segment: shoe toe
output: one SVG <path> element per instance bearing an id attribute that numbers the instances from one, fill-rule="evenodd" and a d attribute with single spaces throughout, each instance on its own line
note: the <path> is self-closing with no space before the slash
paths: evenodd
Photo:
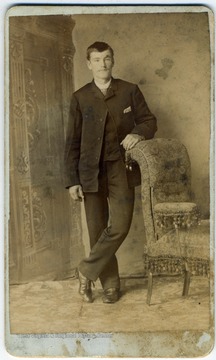
<path id="1" fill-rule="evenodd" d="M 92 293 L 84 293 L 82 296 L 83 300 L 88 303 L 92 303 L 93 302 Z"/>
<path id="2" fill-rule="evenodd" d="M 109 303 L 109 304 L 117 302 L 119 300 L 120 294 L 119 289 L 114 288 L 110 288 L 105 290 L 104 291 L 103 302 L 105 303 Z"/>

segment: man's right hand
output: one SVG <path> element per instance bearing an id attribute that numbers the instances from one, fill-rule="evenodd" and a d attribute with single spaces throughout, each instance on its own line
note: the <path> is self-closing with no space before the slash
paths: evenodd
<path id="1" fill-rule="evenodd" d="M 72 199 L 76 201 L 82 201 L 84 198 L 83 189 L 82 191 L 82 186 L 80 185 L 76 185 L 69 188 L 69 193 Z"/>

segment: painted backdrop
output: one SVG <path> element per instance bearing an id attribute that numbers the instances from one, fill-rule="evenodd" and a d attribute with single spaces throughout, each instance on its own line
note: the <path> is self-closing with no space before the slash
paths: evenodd
<path id="1" fill-rule="evenodd" d="M 114 77 L 118 77 L 138 84 L 143 93 L 152 112 L 158 117 L 158 131 L 156 137 L 166 137 L 177 138 L 185 144 L 188 150 L 192 167 L 192 186 L 194 197 L 200 208 L 203 218 L 209 218 L 209 155 L 210 133 L 210 43 L 208 17 L 207 13 L 160 13 L 154 14 L 77 15 L 72 17 L 75 22 L 73 34 L 73 40 L 75 48 L 74 65 L 74 76 L 75 90 L 91 80 L 91 74 L 87 68 L 85 59 L 87 47 L 95 41 L 106 41 L 113 47 L 115 55 Z M 118 253 L 122 273 L 138 272 L 142 270 L 142 262 L 141 258 L 143 243 L 145 241 L 140 201 L 140 192 L 138 187 L 134 218 L 130 234 Z M 84 243 L 87 244 L 87 240 L 84 236 Z"/>

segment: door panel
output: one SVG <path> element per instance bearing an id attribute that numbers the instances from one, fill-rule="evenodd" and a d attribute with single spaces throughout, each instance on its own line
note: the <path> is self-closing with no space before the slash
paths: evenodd
<path id="1" fill-rule="evenodd" d="M 83 256 L 82 233 L 81 229 L 80 206 L 70 201 L 68 191 L 64 189 L 63 170 L 64 137 L 68 114 L 70 98 L 73 88 L 73 57 L 72 34 L 73 24 L 70 17 L 56 16 L 36 16 L 32 17 L 10 18 L 10 233 L 9 237 L 10 257 L 10 282 L 14 283 L 42 279 L 52 279 L 73 276 L 73 272 L 79 260 Z"/>

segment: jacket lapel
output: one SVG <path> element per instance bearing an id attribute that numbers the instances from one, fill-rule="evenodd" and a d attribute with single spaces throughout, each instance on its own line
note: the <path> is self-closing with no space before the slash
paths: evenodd
<path id="1" fill-rule="evenodd" d="M 91 84 L 91 90 L 94 96 L 95 97 L 101 99 L 105 98 L 104 97 L 104 96 L 100 90 L 95 84 L 94 79 Z"/>
<path id="2" fill-rule="evenodd" d="M 117 87 L 117 82 L 115 81 L 116 80 L 112 78 L 112 80 L 109 88 L 108 89 L 106 96 L 105 95 L 105 100 L 106 100 L 116 95 Z"/>

